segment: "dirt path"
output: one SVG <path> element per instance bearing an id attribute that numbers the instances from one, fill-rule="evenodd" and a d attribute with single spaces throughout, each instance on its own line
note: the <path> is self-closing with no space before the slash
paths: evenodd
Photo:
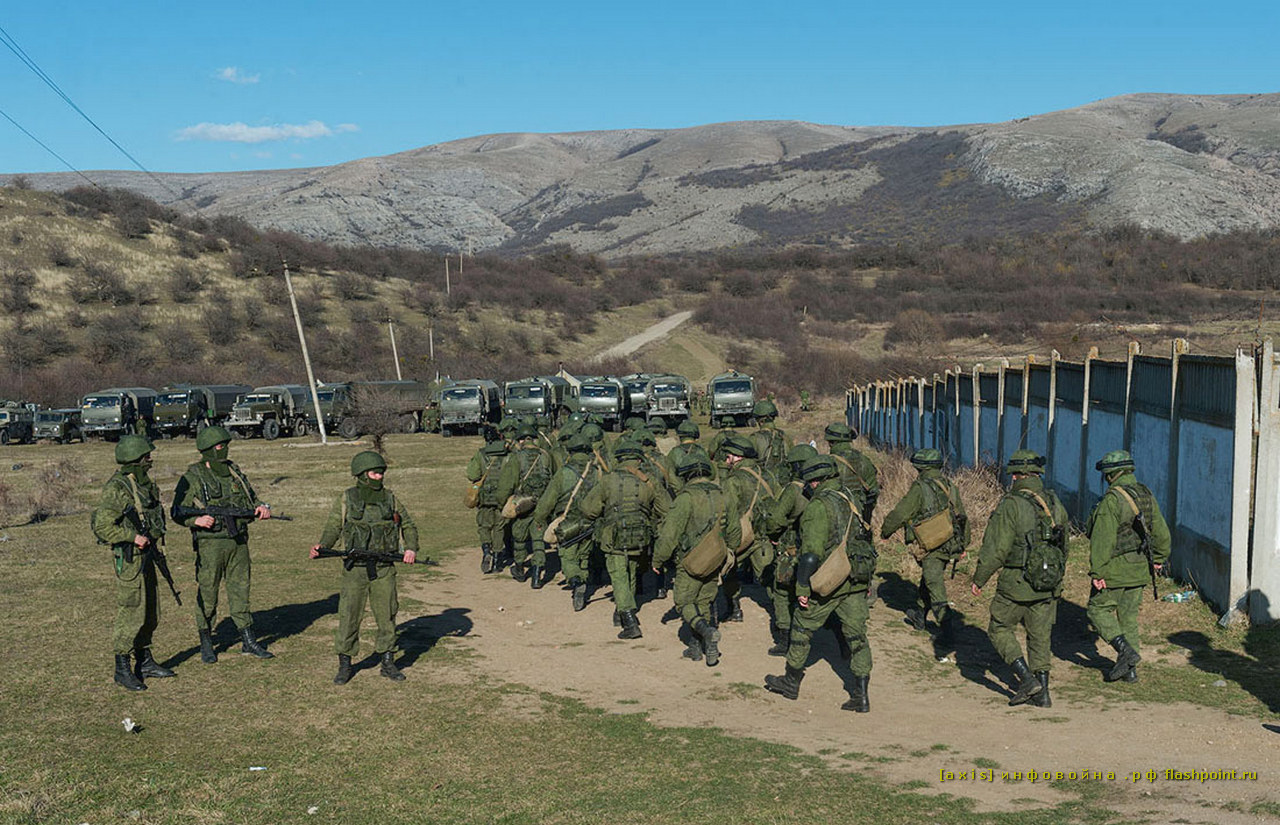
<path id="1" fill-rule="evenodd" d="M 641 332 L 598 354 L 595 360 L 601 360 L 609 358 L 629 356 L 645 345 L 664 337 L 692 317 L 692 311 L 683 311 L 671 315 Z"/>
<path id="2" fill-rule="evenodd" d="M 869 629 L 876 663 L 871 684 L 872 713 L 863 715 L 838 710 L 846 696 L 832 636 L 820 632 L 813 647 L 822 658 L 809 667 L 799 701 L 791 702 L 761 690 L 763 675 L 782 671 L 782 660 L 768 656 L 767 614 L 744 597 L 745 623 L 722 625 L 722 663 L 715 669 L 681 659 L 676 620 L 660 622 L 671 601 L 643 604 L 640 615 L 645 637 L 630 643 L 616 640 L 608 585 L 596 590 L 585 612 L 573 614 L 567 592 L 554 582 L 537 592 L 503 574 L 482 577 L 474 549 L 464 549 L 446 567 L 451 579 L 408 593 L 428 603 L 428 614 L 459 605 L 469 606 L 474 624 L 463 642 L 479 655 L 481 668 L 490 675 L 622 713 L 644 712 L 652 723 L 671 726 L 715 726 L 733 734 L 793 745 L 851 770 L 866 771 L 893 782 L 916 781 L 923 793 L 945 792 L 976 799 L 980 810 L 1007 810 L 1066 798 L 1044 780 L 1002 781 L 1003 771 L 1111 771 L 1117 778 L 1102 781 L 1105 805 L 1158 821 L 1207 822 L 1258 822 L 1259 816 L 1245 813 L 1255 802 L 1280 800 L 1276 787 L 1280 737 L 1256 719 L 1185 704 L 1164 708 L 1131 703 L 1108 706 L 1054 698 L 1053 709 L 1009 708 L 994 682 L 985 686 L 964 677 L 954 662 L 936 663 L 925 638 L 907 630 L 897 612 L 880 603 L 873 608 Z M 1234 769 L 1257 771 L 1259 781 L 1132 781 L 1133 771 Z M 940 771 L 973 773 L 977 767 L 993 767 L 995 781 L 941 781 Z M 1098 678 L 1096 673 L 1055 661 L 1055 678 Z"/>

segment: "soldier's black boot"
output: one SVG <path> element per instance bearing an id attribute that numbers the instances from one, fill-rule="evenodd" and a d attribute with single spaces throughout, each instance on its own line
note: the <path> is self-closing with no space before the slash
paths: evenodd
<path id="1" fill-rule="evenodd" d="M 682 652 L 682 656 L 693 661 L 700 661 L 703 657 L 702 643 L 700 637 L 695 633 L 690 625 L 686 625 L 688 637 L 686 643 L 686 649 Z"/>
<path id="2" fill-rule="evenodd" d="M 574 612 L 579 612 L 585 608 L 587 602 L 588 590 L 586 582 L 579 578 L 573 578 L 569 583 L 572 588 L 572 604 Z"/>
<path id="3" fill-rule="evenodd" d="M 513 562 L 510 568 L 511 575 L 514 580 L 521 583 L 527 580 L 529 575 L 527 565 L 523 562 Z"/>
<path id="4" fill-rule="evenodd" d="M 1041 686 L 1041 691 L 1031 698 L 1031 704 L 1037 707 L 1047 708 L 1052 707 L 1052 703 L 1049 688 L 1049 673 L 1046 671 L 1037 671 L 1034 675 L 1038 680 Z"/>
<path id="5" fill-rule="evenodd" d="M 613 612 L 612 623 L 614 627 L 623 627 L 623 622 L 622 617 L 620 612 L 616 607 Z"/>
<path id="6" fill-rule="evenodd" d="M 537 565 L 533 565 L 530 570 L 529 577 L 532 589 L 540 589 L 545 585 L 544 576 L 544 572 L 542 567 Z"/>
<path id="7" fill-rule="evenodd" d="M 394 661 L 395 655 L 394 651 L 387 651 L 381 654 L 381 663 L 380 674 L 384 677 L 388 678 L 394 681 L 404 681 L 406 677 L 396 665 Z"/>
<path id="8" fill-rule="evenodd" d="M 346 684 L 352 678 L 353 672 L 350 655 L 338 654 L 338 671 L 334 678 L 334 684 L 341 685 Z"/>
<path id="9" fill-rule="evenodd" d="M 242 641 L 241 653 L 247 655 L 251 655 L 261 659 L 269 659 L 274 658 L 274 655 L 264 648 L 256 639 L 251 627 L 246 627 L 241 629 L 240 633 Z"/>
<path id="10" fill-rule="evenodd" d="M 772 634 L 773 644 L 767 651 L 768 656 L 785 657 L 788 651 L 789 645 L 789 630 L 772 627 L 771 630 Z"/>
<path id="11" fill-rule="evenodd" d="M 1111 682 L 1125 678 L 1130 670 L 1142 660 L 1139 653 L 1131 647 L 1122 634 L 1113 639 L 1110 643 L 1117 653 L 1117 660 L 1105 677 L 1105 681 Z"/>
<path id="12" fill-rule="evenodd" d="M 116 654 L 115 659 L 115 666 L 114 681 L 129 691 L 138 691 L 145 690 L 146 686 L 134 673 L 130 665 L 130 658 L 128 654 L 122 655 Z"/>
<path id="13" fill-rule="evenodd" d="M 721 637 L 718 629 L 712 626 L 703 618 L 699 618 L 692 624 L 692 629 L 701 638 L 705 661 L 708 667 L 714 667 L 719 663 L 720 653 L 718 647 L 718 643 Z"/>
<path id="14" fill-rule="evenodd" d="M 495 568 L 496 562 L 491 544 L 482 544 L 481 550 L 482 550 L 481 570 L 482 574 L 488 574 L 493 572 Z"/>
<path id="15" fill-rule="evenodd" d="M 744 619 L 740 601 L 740 596 L 736 596 L 728 600 L 727 611 L 723 621 L 728 622 L 742 622 Z"/>
<path id="16" fill-rule="evenodd" d="M 904 617 L 906 622 L 911 625 L 914 630 L 921 631 L 925 630 L 927 621 L 925 611 L 917 608 L 912 608 L 907 610 Z"/>
<path id="17" fill-rule="evenodd" d="M 766 689 L 793 701 L 798 698 L 800 688 L 804 675 L 804 671 L 795 669 L 787 664 L 783 676 L 766 675 L 764 680 Z"/>
<path id="18" fill-rule="evenodd" d="M 203 629 L 199 631 L 199 640 L 201 661 L 206 664 L 216 663 L 218 659 L 212 640 L 212 631 Z"/>
<path id="19" fill-rule="evenodd" d="M 633 610 L 624 611 L 620 614 L 622 629 L 616 636 L 620 639 L 636 639 L 642 637 L 642 633 L 636 612 Z"/>
<path id="20" fill-rule="evenodd" d="M 1009 707 L 1025 703 L 1042 690 L 1041 682 L 1029 671 L 1025 658 L 1019 657 L 1010 665 L 1019 683 L 1008 703 Z"/>
<path id="21" fill-rule="evenodd" d="M 869 712 L 869 676 L 855 676 L 850 699 L 841 705 L 842 710 L 864 713 Z"/>
<path id="22" fill-rule="evenodd" d="M 163 678 L 172 677 L 176 675 L 172 670 L 162 666 L 155 661 L 149 648 L 135 649 L 136 673 L 139 678 Z"/>
<path id="23" fill-rule="evenodd" d="M 1123 681 L 1133 683 L 1138 681 L 1138 675 L 1136 670 L 1136 666 L 1129 669 L 1121 679 Z"/>

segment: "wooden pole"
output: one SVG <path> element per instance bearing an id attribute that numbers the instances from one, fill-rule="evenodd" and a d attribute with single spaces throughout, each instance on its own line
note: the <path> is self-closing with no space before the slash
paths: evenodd
<path id="1" fill-rule="evenodd" d="M 284 276 L 299 338 L 300 344 L 308 379 L 308 383 L 316 417 L 318 427 L 321 437 L 322 444 L 327 444 L 327 436 L 324 419 L 319 403 L 316 385 L 296 298 L 287 264 L 287 262 L 282 261 Z"/>
<path id="2" fill-rule="evenodd" d="M 388 319 L 388 324 L 390 337 L 397 380 L 402 380 L 401 368 L 398 357 L 398 351 L 394 331 L 394 323 L 392 319 Z"/>
<path id="3" fill-rule="evenodd" d="M 449 259 L 446 255 L 445 261 L 446 288 L 446 296 L 450 295 L 451 291 L 450 284 L 450 264 Z"/>

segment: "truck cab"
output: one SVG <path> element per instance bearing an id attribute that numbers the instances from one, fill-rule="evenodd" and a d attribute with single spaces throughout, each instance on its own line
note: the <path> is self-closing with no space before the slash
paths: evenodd
<path id="1" fill-rule="evenodd" d="M 730 420 L 735 427 L 747 426 L 751 417 L 755 401 L 755 386 L 753 377 L 731 370 L 711 378 L 707 388 L 707 393 L 710 406 L 710 423 L 712 427 L 724 426 Z"/>

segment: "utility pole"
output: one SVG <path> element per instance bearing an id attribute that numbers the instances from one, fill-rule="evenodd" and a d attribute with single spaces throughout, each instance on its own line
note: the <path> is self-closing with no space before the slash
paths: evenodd
<path id="1" fill-rule="evenodd" d="M 434 362 L 434 331 L 432 325 L 429 329 L 429 359 Z"/>
<path id="2" fill-rule="evenodd" d="M 461 277 L 463 270 L 463 253 L 460 247 L 459 254 L 459 274 Z"/>
<path id="3" fill-rule="evenodd" d="M 397 376 L 397 380 L 402 380 L 401 368 L 398 357 L 398 353 L 394 331 L 394 324 L 393 320 L 389 318 L 388 325 L 393 355 L 393 359 Z"/>
<path id="4" fill-rule="evenodd" d="M 450 295 L 451 290 L 450 287 L 450 262 L 448 256 L 445 256 L 446 296 Z"/>
<path id="5" fill-rule="evenodd" d="M 321 438 L 322 444 L 327 444 L 327 436 L 324 419 L 319 403 L 315 380 L 307 346 L 289 270 L 286 262 L 282 261 L 283 270 L 289 297 L 296 326 L 308 379 L 310 392 L 316 416 L 317 423 Z"/>

